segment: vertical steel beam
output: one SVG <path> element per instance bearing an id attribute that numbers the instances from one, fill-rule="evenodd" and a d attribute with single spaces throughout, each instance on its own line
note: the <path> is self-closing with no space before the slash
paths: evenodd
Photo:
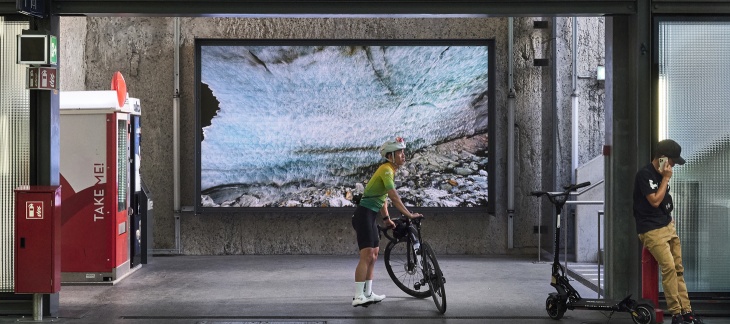
<path id="1" fill-rule="evenodd" d="M 639 252 L 640 246 L 636 233 L 633 211 L 633 196 L 634 176 L 639 166 L 648 161 L 642 158 L 647 156 L 651 130 L 649 119 L 651 106 L 650 41 L 651 16 L 649 0 L 638 0 L 637 15 L 619 15 L 606 18 L 607 103 L 607 133 L 608 138 L 606 151 L 606 215 L 605 219 L 606 237 L 605 287 L 607 298 L 622 298 L 629 294 L 639 297 L 640 263 Z"/>
<path id="2" fill-rule="evenodd" d="M 30 90 L 30 115 L 30 185 L 60 185 L 60 115 L 58 90 Z M 59 38 L 60 24 L 59 16 L 52 15 L 43 19 L 31 18 L 29 29 L 54 35 Z M 57 316 L 59 304 L 59 293 L 53 294 L 43 294 L 42 302 L 43 313 L 52 316 Z M 57 75 L 60 75 L 61 62 L 58 58 L 57 65 L 58 71 Z"/>

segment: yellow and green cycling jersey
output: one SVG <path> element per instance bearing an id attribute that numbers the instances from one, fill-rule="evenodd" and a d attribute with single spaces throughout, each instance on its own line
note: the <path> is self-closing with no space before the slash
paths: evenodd
<path id="1" fill-rule="evenodd" d="M 379 212 L 385 203 L 386 201 L 388 190 L 395 189 L 394 176 L 395 172 L 390 163 L 385 163 L 380 166 L 366 185 L 360 205 L 374 211 Z"/>

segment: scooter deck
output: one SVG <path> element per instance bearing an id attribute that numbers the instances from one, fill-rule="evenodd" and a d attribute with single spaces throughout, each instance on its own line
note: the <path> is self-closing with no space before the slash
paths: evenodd
<path id="1" fill-rule="evenodd" d="M 621 301 L 616 300 L 594 299 L 580 299 L 579 301 L 567 304 L 568 308 L 598 309 L 607 310 L 618 310 L 620 306 L 618 306 Z"/>

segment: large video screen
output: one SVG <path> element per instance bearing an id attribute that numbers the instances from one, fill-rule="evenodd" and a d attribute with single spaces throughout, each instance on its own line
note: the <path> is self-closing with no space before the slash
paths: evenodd
<path id="1" fill-rule="evenodd" d="M 361 193 L 375 170 L 386 161 L 378 152 L 379 145 L 398 136 L 406 140 L 406 163 L 395 174 L 397 190 L 406 206 L 444 208 L 487 207 L 489 202 L 489 116 L 493 110 L 492 62 L 493 40 L 456 41 L 434 40 L 393 41 L 377 40 L 213 40 L 197 39 L 196 44 L 197 157 L 199 202 L 195 210 L 235 210 L 241 208 L 323 208 L 354 207 L 353 197 Z"/>

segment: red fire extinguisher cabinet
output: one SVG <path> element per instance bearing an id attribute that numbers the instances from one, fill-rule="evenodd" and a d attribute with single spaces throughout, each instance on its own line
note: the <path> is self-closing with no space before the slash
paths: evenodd
<path id="1" fill-rule="evenodd" d="M 15 190 L 16 199 L 15 210 L 15 249 L 16 253 L 15 272 L 15 293 L 20 294 L 52 294 L 60 291 L 61 279 L 60 231 L 61 227 L 61 193 L 60 186 L 22 186 Z"/>

